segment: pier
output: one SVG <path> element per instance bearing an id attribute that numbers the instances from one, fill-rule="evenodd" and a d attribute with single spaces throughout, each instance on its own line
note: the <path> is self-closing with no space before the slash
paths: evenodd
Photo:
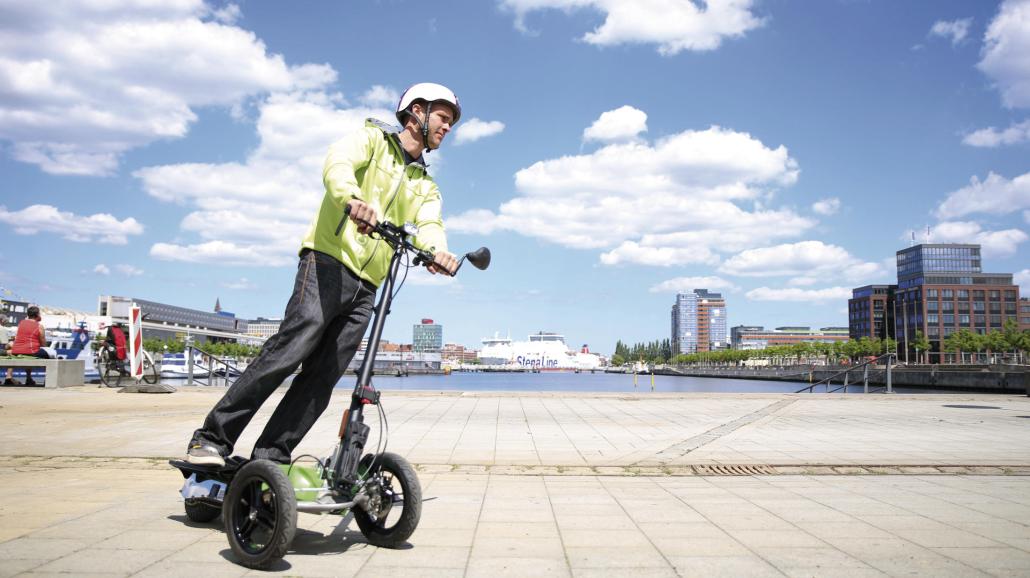
<path id="1" fill-rule="evenodd" d="M 773 576 L 1026 575 L 1030 570 L 1030 399 L 1022 395 L 873 395 L 612 393 L 385 392 L 382 399 L 391 423 L 390 451 L 404 454 L 416 465 L 426 498 L 421 522 L 407 549 L 385 550 L 367 546 L 349 518 L 303 515 L 292 549 L 275 572 L 308 576 L 428 575 L 433 576 L 625 576 Z M 187 523 L 178 494 L 183 478 L 165 460 L 180 456 L 190 435 L 225 389 L 185 387 L 170 395 L 121 394 L 107 388 L 75 387 L 56 390 L 20 388 L 0 389 L 0 484 L 0 564 L 6 576 L 22 573 L 98 572 L 108 575 L 244 575 L 246 570 L 232 563 L 220 523 Z M 295 454 L 328 455 L 350 392 L 340 391 Z M 281 390 L 270 399 L 238 444 L 237 453 L 246 455 L 282 394 Z M 373 433 L 378 430 L 374 413 L 369 413 Z"/>

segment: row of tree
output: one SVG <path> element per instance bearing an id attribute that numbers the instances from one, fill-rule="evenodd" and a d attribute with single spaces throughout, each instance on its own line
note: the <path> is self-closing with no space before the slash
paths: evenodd
<path id="1" fill-rule="evenodd" d="M 722 350 L 700 353 L 673 355 L 669 339 L 628 345 L 618 340 L 611 362 L 613 366 L 641 361 L 648 364 L 692 364 L 703 363 L 736 365 L 750 359 L 767 359 L 774 364 L 807 363 L 817 360 L 832 364 L 895 352 L 905 360 L 905 351 L 899 351 L 897 342 L 890 339 L 861 338 L 856 340 L 828 343 L 802 342 L 790 345 L 771 346 L 761 350 Z M 964 329 L 951 334 L 942 342 L 942 351 L 955 353 L 955 361 L 973 360 L 973 356 L 1006 353 L 1013 354 L 1021 361 L 1030 355 L 1030 330 L 1020 331 L 1017 323 L 1009 319 L 1002 329 L 980 334 Z M 918 331 L 907 339 L 907 343 L 916 363 L 943 362 L 947 360 L 937 353 L 932 360 L 929 352 L 932 344 L 925 335 Z"/>
<path id="2" fill-rule="evenodd" d="M 222 358 L 229 357 L 240 359 L 256 357 L 260 350 L 260 346 L 248 345 L 227 341 L 225 342 L 205 342 L 199 346 L 204 352 Z M 185 342 L 172 338 L 165 340 L 153 338 L 145 338 L 143 342 L 143 348 L 153 353 L 182 353 L 185 349 Z"/>
<path id="3" fill-rule="evenodd" d="M 1030 350 L 1030 330 L 1020 331 L 1017 323 L 1011 319 L 1005 322 L 1003 329 L 981 334 L 965 329 L 956 332 L 946 337 L 942 345 L 943 351 L 955 353 L 959 363 L 968 358 L 972 362 L 974 355 L 986 354 L 1011 353 L 1020 358 L 1025 357 Z"/>

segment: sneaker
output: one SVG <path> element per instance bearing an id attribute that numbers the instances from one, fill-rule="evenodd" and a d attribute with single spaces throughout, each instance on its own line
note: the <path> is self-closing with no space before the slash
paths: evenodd
<path id="1" fill-rule="evenodd" d="M 221 467 L 225 466 L 225 461 L 218 450 L 214 446 L 193 442 L 190 446 L 186 456 L 186 462 L 196 465 L 207 465 Z"/>

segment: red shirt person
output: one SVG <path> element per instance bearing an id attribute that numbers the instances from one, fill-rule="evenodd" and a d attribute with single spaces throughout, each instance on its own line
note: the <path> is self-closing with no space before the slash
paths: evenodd
<path id="1" fill-rule="evenodd" d="M 27 318 L 21 321 L 18 326 L 14 342 L 10 350 L 12 355 L 28 355 L 46 359 L 50 356 L 43 348 L 46 344 L 45 330 L 41 322 L 40 309 L 36 306 L 30 306 L 27 311 Z"/>

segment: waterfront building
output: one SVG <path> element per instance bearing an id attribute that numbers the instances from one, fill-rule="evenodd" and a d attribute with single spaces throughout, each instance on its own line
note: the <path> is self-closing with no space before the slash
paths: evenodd
<path id="1" fill-rule="evenodd" d="M 869 285 L 853 289 L 852 297 L 848 302 L 849 328 L 849 335 L 851 339 L 868 338 L 881 340 L 886 338 L 895 339 L 895 325 L 893 307 L 895 293 L 898 285 Z"/>
<path id="2" fill-rule="evenodd" d="M 444 345 L 441 351 L 441 356 L 444 361 L 463 363 L 475 362 L 478 358 L 479 351 L 474 349 L 469 349 L 462 345 L 458 344 L 451 344 L 449 343 Z"/>
<path id="3" fill-rule="evenodd" d="M 422 319 L 420 324 L 413 325 L 413 334 L 412 349 L 417 352 L 438 352 L 443 348 L 442 330 L 442 326 L 434 323 L 432 319 Z"/>
<path id="4" fill-rule="evenodd" d="M 943 341 L 954 332 L 964 329 L 981 334 L 1001 330 L 1007 320 L 1014 320 L 1022 330 L 1030 329 L 1020 312 L 1019 286 L 1014 284 L 1012 273 L 982 273 L 981 247 L 977 244 L 919 244 L 896 252 L 897 284 L 887 293 L 883 313 L 886 334 L 898 341 L 899 355 L 903 361 L 916 360 L 915 344 L 917 331 L 929 340 L 928 360 L 932 363 L 943 361 Z M 855 325 L 863 319 L 851 318 L 849 326 L 854 333 L 862 330 Z M 856 288 L 849 304 L 849 312 L 858 292 L 864 288 Z"/>
<path id="5" fill-rule="evenodd" d="M 767 331 L 761 326 L 737 326 L 732 329 L 732 348 L 740 350 L 758 350 L 765 349 L 771 346 L 790 345 L 798 343 L 831 343 L 849 341 L 848 327 L 825 327 L 815 330 L 807 326 L 788 326 L 778 327 L 771 331 Z"/>
<path id="6" fill-rule="evenodd" d="M 256 319 L 248 321 L 246 333 L 249 335 L 266 339 L 278 333 L 281 324 L 283 320 L 282 318 L 266 318 L 260 317 Z"/>
<path id="7" fill-rule="evenodd" d="M 1021 297 L 1019 301 L 1019 318 L 1018 322 L 1021 327 L 1030 327 L 1030 298 L 1026 297 Z"/>
<path id="8" fill-rule="evenodd" d="M 5 299 L 0 299 L 0 310 L 7 318 L 8 325 L 16 326 L 27 317 L 27 308 L 31 305 L 27 302 Z"/>
<path id="9" fill-rule="evenodd" d="M 230 314 L 202 311 L 143 299 L 101 295 L 98 299 L 98 315 L 110 318 L 112 323 L 128 323 L 130 308 L 134 302 L 140 306 L 143 317 L 142 327 L 144 338 L 172 339 L 183 339 L 189 335 L 197 344 L 207 341 L 238 341 L 245 337 L 247 329 L 247 320 L 236 318 Z"/>
<path id="10" fill-rule="evenodd" d="M 710 292 L 706 289 L 696 289 L 689 293 L 678 293 L 671 312 L 671 330 L 673 354 L 685 354 L 710 351 L 728 347 L 727 320 L 726 304 L 721 294 Z"/>

